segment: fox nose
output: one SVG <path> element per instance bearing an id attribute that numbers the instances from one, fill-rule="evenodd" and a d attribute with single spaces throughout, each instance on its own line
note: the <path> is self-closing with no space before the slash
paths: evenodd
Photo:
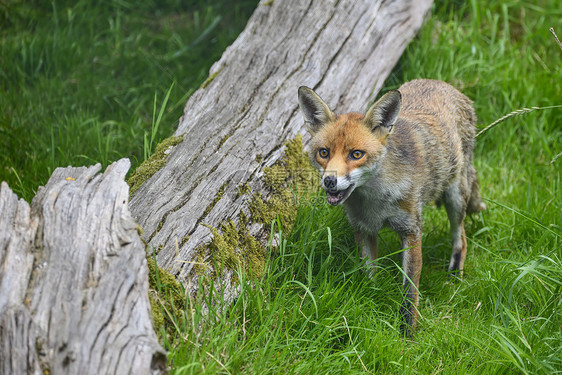
<path id="1" fill-rule="evenodd" d="M 332 176 L 328 176 L 324 177 L 324 186 L 329 190 L 335 190 L 335 189 L 337 185 L 337 181 L 336 177 Z"/>

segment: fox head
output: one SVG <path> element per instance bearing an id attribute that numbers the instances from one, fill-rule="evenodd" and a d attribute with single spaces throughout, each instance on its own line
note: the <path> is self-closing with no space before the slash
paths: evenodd
<path id="1" fill-rule="evenodd" d="M 312 89 L 303 86 L 298 89 L 298 97 L 299 105 L 304 117 L 306 126 L 312 137 L 310 149 L 310 155 L 312 163 L 322 174 L 321 185 L 326 192 L 328 204 L 335 205 L 343 203 L 355 189 L 366 182 L 381 163 L 386 153 L 386 141 L 392 130 L 400 111 L 401 103 L 401 95 L 399 91 L 395 90 L 388 92 L 369 108 L 366 114 L 352 113 L 335 115 L 328 106 Z"/>

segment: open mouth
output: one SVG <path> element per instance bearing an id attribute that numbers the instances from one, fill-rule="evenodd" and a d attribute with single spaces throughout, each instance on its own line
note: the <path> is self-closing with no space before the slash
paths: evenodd
<path id="1" fill-rule="evenodd" d="M 341 190 L 326 190 L 326 192 L 327 202 L 332 205 L 335 206 L 342 203 L 349 195 L 353 189 L 355 184 L 351 184 L 347 189 Z"/>

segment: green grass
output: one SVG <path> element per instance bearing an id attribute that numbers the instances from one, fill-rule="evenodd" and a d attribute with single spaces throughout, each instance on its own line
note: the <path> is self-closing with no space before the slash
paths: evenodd
<path id="1" fill-rule="evenodd" d="M 398 331 L 401 294 L 397 235 L 389 231 L 381 232 L 381 258 L 372 265 L 378 269 L 375 282 L 368 278 L 342 210 L 314 201 L 301 207 L 292 233 L 280 233 L 280 246 L 272 247 L 266 273 L 258 280 L 239 272 L 240 294 L 231 306 L 225 306 L 220 295 L 183 299 L 184 306 L 174 312 L 168 303 L 163 315 L 170 314 L 175 324 L 159 336 L 168 351 L 172 374 L 271 374 L 378 373 L 405 374 L 554 374 L 562 372 L 562 195 L 560 187 L 562 158 L 554 160 L 562 150 L 562 109 L 537 110 L 502 122 L 479 137 L 474 158 L 488 210 L 466 221 L 469 248 L 463 281 L 448 284 L 446 272 L 450 253 L 449 228 L 444 211 L 429 206 L 424 213 L 423 254 L 419 329 L 412 341 L 404 340 Z M 225 7 L 226 1 L 209 6 L 199 0 L 188 6 L 175 2 L 135 4 L 122 1 L 93 6 L 84 0 L 77 3 L 11 2 L 0 5 L 1 50 L 0 55 L 0 148 L 1 178 L 28 200 L 56 166 L 104 163 L 125 156 L 141 160 L 160 138 L 171 135 L 188 95 L 205 80 L 209 66 L 242 28 L 256 1 Z M 481 128 L 518 108 L 562 105 L 562 53 L 548 29 L 552 26 L 562 37 L 562 9 L 556 0 L 526 2 L 493 0 L 488 2 L 438 2 L 433 13 L 386 83 L 385 91 L 397 87 L 404 81 L 420 77 L 442 79 L 454 84 L 474 100 Z M 161 298 L 173 298 L 160 285 Z"/>
<path id="2" fill-rule="evenodd" d="M 74 1 L 10 1 L 0 3 L 0 151 L 0 179 L 8 182 L 18 195 L 30 201 L 39 185 L 44 185 L 55 167 L 71 165 L 90 165 L 98 162 L 105 166 L 121 157 L 129 157 L 135 166 L 144 159 L 157 142 L 174 131 L 187 99 L 207 77 L 209 68 L 243 28 L 257 1 L 253 0 L 239 0 L 232 6 L 228 0 L 182 2 L 177 0 L 132 2 L 127 0 L 96 2 L 86 0 Z M 159 128 L 153 116 L 155 109 L 159 117 Z M 173 84 L 166 105 L 163 100 Z"/>

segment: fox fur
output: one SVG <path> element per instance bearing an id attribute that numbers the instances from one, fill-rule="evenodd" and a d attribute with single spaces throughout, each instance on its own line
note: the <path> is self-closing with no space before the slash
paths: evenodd
<path id="1" fill-rule="evenodd" d="M 322 173 L 321 184 L 331 205 L 343 205 L 349 221 L 356 231 L 356 239 L 364 257 L 374 261 L 378 254 L 377 232 L 386 225 L 399 234 L 402 248 L 402 262 L 404 273 L 403 284 L 405 296 L 401 309 L 403 321 L 401 328 L 404 334 L 412 334 L 416 325 L 419 281 L 422 265 L 422 209 L 427 202 L 434 201 L 444 205 L 450 222 L 452 242 L 452 254 L 448 269 L 450 273 L 461 275 L 465 261 L 467 245 L 464 224 L 465 214 L 483 211 L 486 207 L 480 196 L 476 171 L 473 165 L 476 115 L 471 100 L 447 83 L 435 80 L 420 79 L 407 82 L 398 89 L 385 94 L 363 114 L 351 113 L 336 115 L 312 89 L 303 86 L 298 89 L 299 104 L 308 130 L 311 134 L 310 153 L 311 163 Z"/>

